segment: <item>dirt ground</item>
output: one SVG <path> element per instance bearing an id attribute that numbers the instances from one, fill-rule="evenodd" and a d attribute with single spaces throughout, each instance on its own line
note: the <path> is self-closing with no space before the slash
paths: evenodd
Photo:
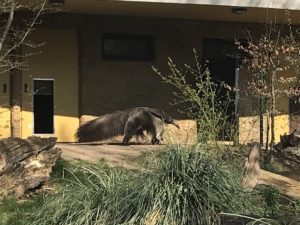
<path id="1" fill-rule="evenodd" d="M 111 164 L 128 168 L 134 168 L 136 167 L 134 162 L 136 158 L 141 157 L 144 153 L 148 153 L 160 151 L 167 146 L 163 145 L 140 145 L 136 144 L 127 146 L 118 144 L 78 144 L 74 143 L 74 144 L 59 143 L 55 145 L 62 150 L 62 158 L 69 160 L 83 160 L 91 162 L 97 162 L 101 160 L 105 160 L 107 162 Z"/>
<path id="2" fill-rule="evenodd" d="M 56 147 L 62 149 L 62 158 L 69 160 L 82 160 L 96 163 L 97 162 L 103 160 L 109 164 L 115 166 L 119 166 L 130 169 L 140 169 L 139 160 L 137 159 L 147 153 L 147 154 L 156 153 L 163 150 L 167 145 L 146 145 L 134 144 L 125 146 L 120 144 L 95 144 L 97 143 L 82 144 L 74 143 L 70 144 L 62 143 L 57 143 Z M 291 172 L 290 170 L 288 174 L 280 173 L 287 177 L 285 177 L 271 173 L 266 171 L 262 171 L 260 175 L 260 183 L 266 184 L 268 183 L 274 185 L 278 187 L 285 192 L 291 192 L 291 196 L 299 197 L 299 173 Z M 295 170 L 299 172 L 299 168 Z M 276 179 L 274 181 L 274 175 Z M 278 161 L 277 166 L 279 167 Z M 282 161 L 280 164 L 283 165 Z"/>

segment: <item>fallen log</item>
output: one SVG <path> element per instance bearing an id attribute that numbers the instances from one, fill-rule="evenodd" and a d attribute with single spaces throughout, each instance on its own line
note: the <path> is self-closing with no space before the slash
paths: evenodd
<path id="1" fill-rule="evenodd" d="M 53 146 L 56 144 L 56 138 L 51 138 L 29 137 L 28 139 L 12 138 L 0 139 L 0 198 L 7 196 L 14 196 L 18 198 L 28 191 L 39 187 L 44 184 L 48 180 L 53 167 L 56 161 L 61 156 L 61 150 Z"/>
<path id="2" fill-rule="evenodd" d="M 300 182 L 294 180 L 287 177 L 266 171 L 260 168 L 261 151 L 261 147 L 259 143 L 254 142 L 250 144 L 250 151 L 246 160 L 244 171 L 243 184 L 244 188 L 251 190 L 258 185 L 263 185 L 274 186 L 278 188 L 282 194 L 298 199 L 300 199 Z M 222 213 L 220 215 L 221 225 L 241 225 L 250 224 L 250 222 L 257 224 L 272 224 L 266 220 L 254 215 L 244 216 L 246 215 L 238 215 Z M 300 217 L 298 214 L 297 216 L 293 216 L 274 218 L 268 218 L 276 224 L 281 225 L 293 225 L 300 224 Z"/>
<path id="3" fill-rule="evenodd" d="M 257 185 L 261 184 L 273 186 L 277 187 L 282 193 L 291 197 L 295 198 L 300 199 L 300 182 L 281 175 L 276 174 L 271 172 L 260 169 L 260 147 L 258 143 L 252 143 L 251 146 L 249 155 L 246 161 L 244 177 L 243 184 L 245 188 L 249 189 L 253 189 Z"/>
<path id="4" fill-rule="evenodd" d="M 223 225 L 238 225 L 255 224 L 260 225 L 265 224 L 290 225 L 299 225 L 300 223 L 300 215 L 277 218 L 262 218 L 258 216 L 249 215 L 249 216 L 228 214 L 226 213 L 221 213 L 220 216 L 220 224 Z"/>
<path id="5" fill-rule="evenodd" d="M 257 184 L 261 184 L 273 186 L 277 187 L 282 193 L 288 196 L 295 198 L 300 199 L 300 182 L 297 181 L 284 176 L 269 172 L 270 171 L 261 170 L 260 173 L 259 179 Z"/>

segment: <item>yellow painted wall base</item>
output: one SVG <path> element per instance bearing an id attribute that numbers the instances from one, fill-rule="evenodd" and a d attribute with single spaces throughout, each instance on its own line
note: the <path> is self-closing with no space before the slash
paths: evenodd
<path id="1" fill-rule="evenodd" d="M 75 117 L 61 116 L 57 116 L 57 114 L 54 118 L 54 133 L 52 134 L 34 134 L 34 129 L 32 121 L 33 115 L 33 113 L 31 112 L 26 111 L 22 111 L 22 126 L 24 126 L 28 129 L 23 129 L 23 131 L 25 130 L 26 132 L 22 134 L 22 138 L 26 138 L 33 135 L 35 136 L 48 137 L 57 137 L 57 141 L 60 142 L 75 142 L 76 140 L 74 135 L 79 125 L 79 118 Z"/>
<path id="2" fill-rule="evenodd" d="M 56 125 L 54 126 L 56 127 L 55 132 L 55 136 L 58 137 L 57 141 L 60 142 L 74 142 L 76 141 L 75 137 L 75 133 L 79 125 L 79 118 L 75 117 L 59 116 L 55 116 L 54 120 Z"/>
<path id="3" fill-rule="evenodd" d="M 255 141 L 259 142 L 260 131 L 259 128 L 259 116 L 253 116 L 249 117 L 240 117 L 239 120 L 239 143 L 243 144 Z M 291 132 L 290 131 L 290 116 L 286 114 L 287 115 L 281 115 L 275 116 L 275 142 L 279 142 L 280 140 L 280 135 Z M 263 120 L 264 120 L 263 132 L 264 142 L 265 143 L 266 143 L 267 131 L 267 116 L 264 116 Z M 271 134 L 271 130 L 269 130 L 269 142 L 270 140 Z M 270 118 L 269 120 L 269 125 L 270 123 Z"/>
<path id="4" fill-rule="evenodd" d="M 181 129 L 179 129 L 172 125 L 166 125 L 166 127 L 164 135 L 164 139 L 163 143 L 166 144 L 186 144 L 188 145 L 197 143 L 197 128 L 196 121 L 194 120 L 178 120 L 177 123 L 179 124 L 180 128 Z"/>
<path id="5" fill-rule="evenodd" d="M 11 136 L 11 132 L 10 115 L 10 109 L 5 107 L 1 107 L 0 105 L 0 138 L 6 138 Z"/>

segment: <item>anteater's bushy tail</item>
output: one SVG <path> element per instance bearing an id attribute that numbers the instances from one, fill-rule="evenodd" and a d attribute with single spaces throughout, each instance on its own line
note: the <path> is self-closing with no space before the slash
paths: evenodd
<path id="1" fill-rule="evenodd" d="M 75 135 L 77 138 L 79 143 L 80 142 L 86 142 L 99 141 L 107 139 L 114 137 L 118 135 L 123 135 L 124 133 L 124 129 L 126 122 L 127 121 L 129 112 L 127 111 L 118 111 L 111 114 L 107 114 L 95 119 L 81 125 L 78 129 Z"/>

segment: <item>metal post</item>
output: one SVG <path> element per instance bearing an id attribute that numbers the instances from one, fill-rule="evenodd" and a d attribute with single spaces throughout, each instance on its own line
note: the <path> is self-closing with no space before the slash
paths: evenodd
<path id="1" fill-rule="evenodd" d="M 239 110 L 239 76 L 240 72 L 239 63 L 239 58 L 235 58 L 235 98 L 234 102 L 235 108 L 234 114 L 235 112 L 235 141 L 234 139 L 235 144 L 237 144 L 239 140 Z"/>

